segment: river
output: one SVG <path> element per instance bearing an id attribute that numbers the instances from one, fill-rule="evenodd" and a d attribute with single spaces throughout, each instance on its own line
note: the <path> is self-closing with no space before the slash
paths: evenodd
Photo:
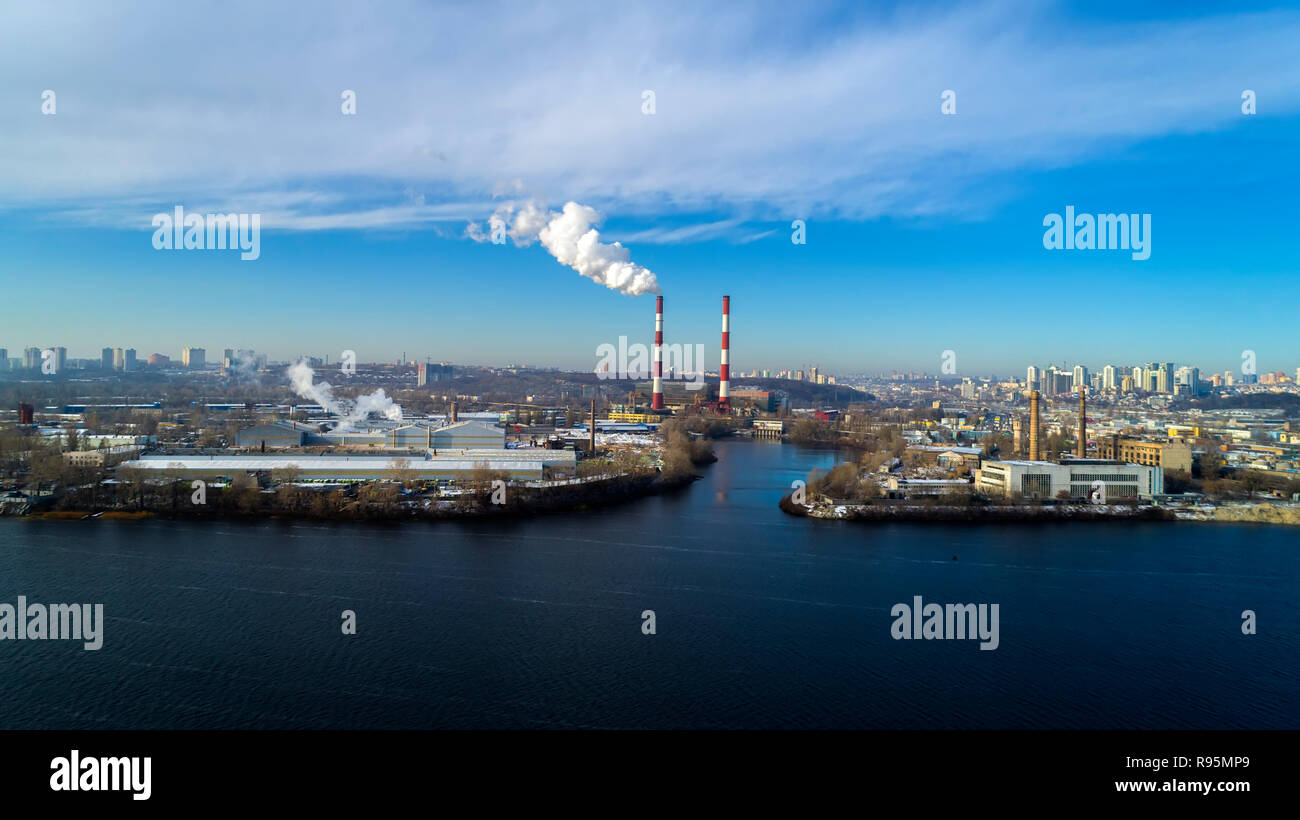
<path id="1" fill-rule="evenodd" d="M 103 603 L 103 649 L 88 652 L 76 641 L 0 640 L 0 728 L 1288 728 L 1300 728 L 1300 623 L 1295 600 L 1300 528 L 1180 523 L 1061 523 L 1026 525 L 879 525 L 788 518 L 775 505 L 792 480 L 833 463 L 833 454 L 773 443 L 719 442 L 718 458 L 689 489 L 596 511 L 519 520 L 373 525 L 261 522 L 0 520 L 0 602 Z M 925 602 L 998 604 L 998 648 L 984 652 L 976 640 L 894 640 L 891 608 L 920 594 Z M 1257 634 L 1242 634 L 1242 611 L 1255 611 Z M 355 612 L 356 635 L 341 632 L 343 611 Z M 645 610 L 654 612 L 655 634 L 642 634 Z"/>

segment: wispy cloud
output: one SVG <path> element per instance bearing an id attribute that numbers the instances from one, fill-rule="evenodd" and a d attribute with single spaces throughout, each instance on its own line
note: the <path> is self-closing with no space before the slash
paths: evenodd
<path id="1" fill-rule="evenodd" d="M 483 218 L 493 198 L 527 191 L 553 203 L 576 198 L 619 216 L 621 226 L 673 215 L 672 227 L 631 228 L 617 238 L 640 243 L 757 238 L 767 220 L 979 213 L 995 195 L 983 183 L 998 174 L 1080 163 L 1147 138 L 1226 127 L 1239 119 L 1238 95 L 1247 86 L 1260 94 L 1260 117 L 1292 113 L 1300 107 L 1300 13 L 1291 11 L 1135 24 L 1072 19 L 1030 4 L 992 3 L 956 10 L 843 21 L 818 5 L 794 15 L 783 5 L 707 7 L 692 4 L 523 6 L 321 3 L 306 20 L 297 10 L 262 4 L 224 3 L 220 14 L 189 4 L 87 4 L 38 4 L 9 10 L 0 53 L 0 104 L 7 113 L 0 162 L 0 209 L 32 209 L 67 218 L 136 225 L 150 203 L 212 203 L 214 210 L 265 213 L 268 229 L 325 230 L 432 226 L 440 221 Z M 940 115 L 940 91 L 957 91 L 957 116 Z M 57 115 L 41 116 L 40 93 L 57 92 Z M 357 92 L 356 116 L 339 111 L 344 88 Z M 641 92 L 656 93 L 656 113 L 642 114 Z"/>

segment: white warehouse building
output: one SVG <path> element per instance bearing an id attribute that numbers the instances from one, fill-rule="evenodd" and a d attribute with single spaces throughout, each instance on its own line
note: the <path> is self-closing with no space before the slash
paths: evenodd
<path id="1" fill-rule="evenodd" d="M 1054 462 L 1018 460 L 984 462 L 975 474 L 975 489 L 989 494 L 1053 500 L 1063 491 L 1068 491 L 1071 499 L 1087 499 L 1099 483 L 1104 487 L 1106 500 L 1146 498 L 1163 493 L 1163 473 L 1162 468 L 1100 459 L 1076 459 L 1058 463 Z"/>

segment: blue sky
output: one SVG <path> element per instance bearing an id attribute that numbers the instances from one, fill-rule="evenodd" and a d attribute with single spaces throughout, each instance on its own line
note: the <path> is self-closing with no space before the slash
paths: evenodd
<path id="1" fill-rule="evenodd" d="M 467 225 L 528 201 L 553 214 L 571 199 L 600 211 L 600 243 L 623 242 L 633 263 L 652 271 L 666 299 L 666 341 L 702 345 L 716 362 L 721 295 L 733 297 L 733 368 L 936 369 L 942 350 L 955 349 L 960 374 L 1022 374 L 1026 364 L 1173 361 L 1219 370 L 1239 365 L 1242 349 L 1256 350 L 1263 370 L 1300 366 L 1294 323 L 1300 83 L 1300 10 L 1242 3 L 1222 17 L 1208 4 L 975 4 L 810 6 L 805 13 L 772 3 L 713 10 L 686 5 L 521 7 L 386 3 L 385 14 L 325 3 L 308 12 L 223 4 L 221 14 L 160 3 L 20 9 L 0 37 L 0 293 L 0 348 L 63 345 L 76 357 L 113 345 L 178 356 L 181 346 L 252 347 L 278 358 L 356 350 L 362 360 L 421 359 L 592 368 L 600 343 L 651 337 L 653 297 L 630 297 L 582 276 L 550 255 L 543 241 L 498 245 L 468 239 Z M 236 252 L 154 250 L 150 218 L 179 204 L 188 211 L 262 214 L 261 258 L 241 263 Z M 1124 251 L 1045 251 L 1042 219 L 1071 205 L 1085 213 L 1151 213 L 1152 257 L 1136 262 Z M 341 90 L 357 91 L 357 115 L 340 114 Z M 791 244 L 791 220 L 806 220 L 807 245 Z M 943 90 L 956 91 L 957 114 L 939 113 Z M 57 92 L 57 113 L 41 115 L 42 90 Z M 1257 115 L 1241 114 L 1242 90 L 1256 92 Z M 645 89 L 655 91 L 655 114 L 641 113 Z"/>

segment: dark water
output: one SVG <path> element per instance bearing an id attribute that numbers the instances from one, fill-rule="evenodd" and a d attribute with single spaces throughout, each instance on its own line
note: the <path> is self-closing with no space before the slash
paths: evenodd
<path id="1" fill-rule="evenodd" d="M 519 522 L 401 526 L 0 521 L 0 601 L 103 602 L 107 616 L 103 650 L 88 653 L 73 641 L 0 641 L 0 728 L 192 728 L 483 727 L 1300 728 L 1300 622 L 1295 605 L 1300 530 L 1268 526 L 1097 524 L 1017 526 L 876 526 L 791 519 L 774 506 L 785 487 L 830 456 L 782 445 L 735 442 L 720 445 L 720 460 L 688 491 L 596 512 Z M 975 641 L 894 641 L 889 608 L 916 595 L 931 603 L 999 603 L 1000 647 L 982 652 Z M 341 635 L 340 612 L 357 613 L 358 635 Z M 1258 635 L 1241 634 L 1241 612 L 1257 612 Z M 656 612 L 657 635 L 642 635 L 640 615 Z"/>

